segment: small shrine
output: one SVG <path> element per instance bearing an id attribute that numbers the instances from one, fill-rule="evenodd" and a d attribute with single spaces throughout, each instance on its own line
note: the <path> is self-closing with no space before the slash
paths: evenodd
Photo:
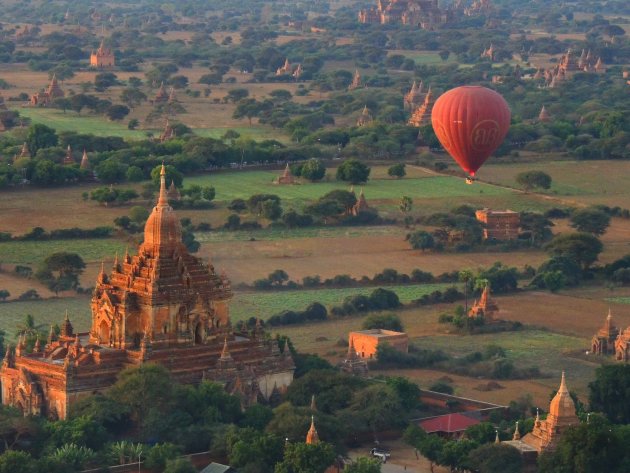
<path id="1" fill-rule="evenodd" d="M 372 115 L 370 113 L 366 105 L 364 108 L 361 114 L 357 120 L 357 124 L 355 124 L 359 127 L 368 125 L 372 123 L 373 121 Z"/>
<path id="2" fill-rule="evenodd" d="M 479 300 L 476 300 L 473 305 L 469 311 L 468 316 L 472 318 L 483 317 L 489 320 L 494 318 L 495 313 L 499 311 L 499 308 L 495 301 L 491 298 L 490 293 L 490 288 L 489 284 L 486 284 Z"/>
<path id="3" fill-rule="evenodd" d="M 295 184 L 297 181 L 296 177 L 292 174 L 289 164 L 287 163 L 285 168 L 281 176 L 278 177 L 275 182 L 277 184 Z"/>
<path id="4" fill-rule="evenodd" d="M 90 57 L 90 66 L 97 68 L 109 68 L 114 67 L 115 63 L 115 59 L 114 54 L 111 48 L 105 46 L 104 40 L 102 40 L 99 47 L 96 51 L 92 51 Z"/>
<path id="5" fill-rule="evenodd" d="M 359 69 L 357 69 L 354 74 L 352 82 L 348 87 L 348 91 L 351 91 L 362 87 L 362 81 L 361 76 L 358 70 Z"/>
<path id="6" fill-rule="evenodd" d="M 591 353 L 598 355 L 610 355 L 615 353 L 615 342 L 620 333 L 619 329 L 614 323 L 610 309 L 603 325 L 595 335 L 593 336 L 591 344 Z"/>
<path id="7" fill-rule="evenodd" d="M 429 125 L 431 122 L 431 115 L 433 107 L 435 102 L 432 91 L 430 86 L 424 98 L 423 103 L 415 109 L 412 115 L 408 121 L 408 125 L 417 127 L 421 127 L 425 125 Z"/>

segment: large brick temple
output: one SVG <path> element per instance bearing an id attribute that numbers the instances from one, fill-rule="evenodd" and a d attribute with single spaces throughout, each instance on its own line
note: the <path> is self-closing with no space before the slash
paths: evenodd
<path id="1" fill-rule="evenodd" d="M 287 348 L 282 355 L 276 341 L 266 339 L 260 325 L 251 334 L 234 332 L 229 319 L 229 301 L 233 295 L 228 279 L 190 254 L 182 242 L 180 223 L 168 200 L 163 166 L 159 198 L 145 226 L 144 240 L 135 256 L 125 255 L 120 262 L 117 257 L 109 275 L 101 268 L 91 301 L 92 323 L 90 332 L 76 334 L 67 315 L 58 337 L 52 330 L 45 345 L 37 343 L 31 354 L 26 352 L 23 339 L 19 341 L 13 353 L 9 348 L 0 369 L 3 404 L 17 407 L 25 413 L 62 419 L 66 417 L 72 404 L 83 397 L 105 391 L 114 383 L 119 372 L 124 368 L 149 362 L 160 364 L 167 368 L 176 380 L 183 383 L 198 383 L 204 379 L 222 383 L 229 392 L 240 396 L 244 405 L 266 400 L 283 391 L 292 382 L 295 366 Z"/>

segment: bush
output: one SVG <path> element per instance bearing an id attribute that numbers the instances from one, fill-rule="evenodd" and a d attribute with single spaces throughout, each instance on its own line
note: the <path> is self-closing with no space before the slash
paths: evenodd
<path id="1" fill-rule="evenodd" d="M 394 291 L 388 290 L 382 288 L 378 288 L 371 293 L 369 297 L 369 302 L 370 308 L 380 310 L 398 308 L 401 304 L 399 298 Z"/>
<path id="2" fill-rule="evenodd" d="M 403 332 L 404 330 L 402 323 L 399 317 L 395 314 L 372 314 L 365 319 L 362 325 L 363 329 L 369 330 L 370 329 L 382 329 Z"/>
<path id="3" fill-rule="evenodd" d="M 429 390 L 436 392 L 452 395 L 454 392 L 454 388 L 449 384 L 445 382 L 437 382 L 429 387 Z"/>

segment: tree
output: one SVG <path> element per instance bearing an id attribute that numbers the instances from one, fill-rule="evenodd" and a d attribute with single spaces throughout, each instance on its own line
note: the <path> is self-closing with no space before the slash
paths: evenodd
<path id="1" fill-rule="evenodd" d="M 337 180 L 349 182 L 353 184 L 357 184 L 367 182 L 371 170 L 367 165 L 356 159 L 348 159 L 341 164 L 337 169 L 336 176 Z"/>
<path id="2" fill-rule="evenodd" d="M 563 256 L 573 260 L 585 270 L 589 268 L 598 258 L 603 249 L 603 245 L 597 237 L 588 233 L 574 233 L 570 234 L 562 234 L 557 236 L 550 242 L 546 245 L 545 249 L 553 256 Z"/>
<path id="3" fill-rule="evenodd" d="M 325 442 L 321 442 L 314 444 L 299 443 L 290 443 L 285 446 L 283 461 L 275 465 L 275 473 L 324 473 L 326 469 L 332 465 L 336 456 L 333 446 Z"/>
<path id="4" fill-rule="evenodd" d="M 122 91 L 120 97 L 121 101 L 125 103 L 129 108 L 133 108 L 139 105 L 143 102 L 147 100 L 147 96 L 142 91 L 137 88 L 127 88 Z"/>
<path id="5" fill-rule="evenodd" d="M 394 389 L 401 401 L 403 407 L 407 410 L 411 410 L 417 407 L 420 403 L 419 399 L 420 397 L 420 389 L 418 385 L 401 376 L 394 377 L 388 377 L 386 380 L 386 384 Z"/>
<path id="6" fill-rule="evenodd" d="M 282 214 L 282 209 L 278 200 L 264 200 L 261 205 L 261 211 L 260 215 L 265 218 L 274 221 L 280 218 Z"/>
<path id="7" fill-rule="evenodd" d="M 173 407 L 175 392 L 175 386 L 168 371 L 160 365 L 150 364 L 145 364 L 137 367 L 128 368 L 119 373 L 117 381 L 108 392 L 108 397 L 126 407 L 129 411 L 130 418 L 137 427 L 142 438 L 158 438 L 172 429 L 173 422 L 179 420 L 174 416 L 165 415 L 169 412 L 173 413 Z"/>
<path id="8" fill-rule="evenodd" d="M 0 473 L 36 473 L 35 462 L 29 453 L 21 451 L 6 450 L 0 457 Z"/>
<path id="9" fill-rule="evenodd" d="M 382 462 L 376 459 L 365 457 L 360 457 L 345 466 L 342 473 L 381 473 L 381 468 Z"/>
<path id="10" fill-rule="evenodd" d="M 405 164 L 403 163 L 399 163 L 392 165 L 388 170 L 388 175 L 392 177 L 401 178 L 405 176 L 406 174 Z"/>
<path id="11" fill-rule="evenodd" d="M 400 211 L 404 213 L 408 213 L 412 210 L 413 202 L 412 198 L 408 196 L 402 196 L 399 202 L 399 207 Z"/>
<path id="12" fill-rule="evenodd" d="M 144 207 L 140 206 L 133 206 L 129 211 L 129 218 L 134 222 L 138 224 L 144 224 L 148 218 L 150 213 L 149 210 Z"/>
<path id="13" fill-rule="evenodd" d="M 109 119 L 113 121 L 118 121 L 123 119 L 129 114 L 130 110 L 127 106 L 123 105 L 112 105 L 107 109 L 106 114 Z"/>
<path id="14" fill-rule="evenodd" d="M 326 169 L 322 161 L 316 158 L 312 158 L 302 165 L 301 172 L 301 176 L 310 181 L 313 182 L 323 179 L 326 173 Z"/>
<path id="15" fill-rule="evenodd" d="M 581 232 L 591 233 L 594 235 L 600 236 L 604 234 L 610 224 L 610 215 L 603 211 L 596 208 L 585 208 L 587 209 L 576 210 L 571 216 L 571 226 Z"/>
<path id="16" fill-rule="evenodd" d="M 596 369 L 596 379 L 589 384 L 589 400 L 591 408 L 595 411 L 604 413 L 611 422 L 621 424 L 626 424 L 630 423 L 630 365 L 622 364 L 612 364 L 610 365 L 604 365 Z"/>
<path id="17" fill-rule="evenodd" d="M 269 280 L 271 284 L 278 286 L 282 286 L 285 282 L 289 280 L 289 275 L 283 270 L 279 269 L 274 271 L 268 275 L 268 280 Z"/>
<path id="18" fill-rule="evenodd" d="M 44 260 L 40 268 L 35 275 L 36 278 L 46 285 L 51 290 L 58 294 L 58 292 L 72 288 L 76 288 L 79 284 L 79 277 L 85 267 L 85 263 L 79 255 L 75 253 L 65 252 L 58 252 L 50 255 Z"/>
<path id="19" fill-rule="evenodd" d="M 468 456 L 468 462 L 472 468 L 480 473 L 520 473 L 522 470 L 522 460 L 519 451 L 514 447 L 502 444 L 498 444 L 490 443 L 482 446 L 470 452 Z"/>
<path id="20" fill-rule="evenodd" d="M 561 271 L 549 271 L 544 273 L 543 278 L 544 283 L 546 288 L 553 293 L 554 293 L 565 287 L 567 283 L 567 279 Z"/>
<path id="21" fill-rule="evenodd" d="M 249 96 L 249 92 L 247 89 L 243 88 L 235 88 L 237 89 L 233 89 L 229 90 L 225 97 L 226 102 L 227 101 L 231 101 L 232 103 L 236 103 L 243 99 L 247 98 Z"/>
<path id="22" fill-rule="evenodd" d="M 8 290 L 4 289 L 0 289 L 0 300 L 4 301 L 3 302 L 10 297 L 10 293 Z"/>
<path id="23" fill-rule="evenodd" d="M 144 464 L 147 468 L 154 470 L 161 470 L 165 468 L 167 461 L 175 459 L 182 453 L 180 446 L 171 443 L 155 444 L 148 452 L 146 456 L 146 460 Z"/>
<path id="24" fill-rule="evenodd" d="M 400 426 L 404 418 L 404 409 L 400 399 L 395 389 L 390 386 L 384 385 L 371 385 L 355 393 L 348 411 L 356 416 L 361 429 L 377 432 L 388 428 Z"/>
<path id="25" fill-rule="evenodd" d="M 39 124 L 34 124 L 29 127 L 26 137 L 26 141 L 31 154 L 35 155 L 39 149 L 56 146 L 58 143 L 58 138 L 55 130 L 45 125 Z"/>
<path id="26" fill-rule="evenodd" d="M 165 168 L 166 173 L 165 177 L 167 185 L 172 181 L 176 187 L 181 188 L 183 181 L 183 174 L 177 170 L 176 166 L 170 165 L 166 165 Z M 161 170 L 162 166 L 158 164 L 151 172 L 151 179 L 153 183 L 155 189 L 159 189 L 160 185 L 161 175 Z"/>
<path id="27" fill-rule="evenodd" d="M 534 188 L 550 189 L 552 182 L 552 178 L 547 173 L 540 171 L 527 171 L 517 174 L 516 179 L 517 183 L 525 188 L 526 191 L 529 191 Z"/>
<path id="28" fill-rule="evenodd" d="M 434 248 L 435 246 L 435 241 L 432 235 L 425 231 L 416 231 L 409 236 L 409 243 L 413 249 L 420 249 L 423 251 Z"/>
<path id="29" fill-rule="evenodd" d="M 104 72 L 102 73 L 96 74 L 94 81 L 96 91 L 103 92 L 108 88 L 117 84 L 118 82 L 117 77 L 114 73 L 108 72 Z"/>
<path id="30" fill-rule="evenodd" d="M 404 331 L 402 323 L 399 317 L 395 314 L 372 314 L 365 319 L 362 325 L 363 329 L 367 330 L 372 329 L 383 329 L 396 331 L 400 332 Z"/>

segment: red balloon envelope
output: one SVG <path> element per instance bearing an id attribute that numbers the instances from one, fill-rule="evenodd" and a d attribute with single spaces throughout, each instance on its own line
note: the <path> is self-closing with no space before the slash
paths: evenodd
<path id="1" fill-rule="evenodd" d="M 476 172 L 486 160 L 500 145 L 508 132 L 511 114 L 507 103 L 500 94 L 490 89 L 479 86 L 463 86 L 448 91 L 439 97 L 435 103 L 432 112 L 432 125 L 437 137 L 444 148 L 457 162 L 464 170 L 474 176 Z"/>

